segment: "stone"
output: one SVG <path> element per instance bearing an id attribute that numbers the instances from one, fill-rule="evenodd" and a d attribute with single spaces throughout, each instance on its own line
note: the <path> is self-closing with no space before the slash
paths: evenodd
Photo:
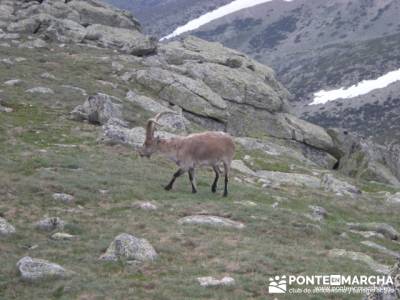
<path id="1" fill-rule="evenodd" d="M 134 203 L 133 206 L 134 208 L 138 208 L 144 210 L 150 211 L 151 210 L 156 210 L 159 208 L 154 204 L 153 204 L 150 202 L 136 202 L 138 203 Z"/>
<path id="2" fill-rule="evenodd" d="M 205 225 L 215 227 L 226 227 L 230 228 L 241 229 L 245 227 L 243 223 L 231 220 L 223 217 L 208 215 L 192 215 L 194 216 L 189 216 L 182 218 L 178 220 L 178 223 L 182 225 Z"/>
<path id="3" fill-rule="evenodd" d="M 4 81 L 4 85 L 9 86 L 14 86 L 21 85 L 23 81 L 19 79 L 11 79 L 13 80 L 9 80 L 5 82 Z"/>
<path id="4" fill-rule="evenodd" d="M 291 186 L 306 187 L 314 189 L 320 189 L 320 179 L 314 176 L 309 175 L 305 174 L 295 173 L 288 173 L 273 171 L 268 171 L 262 170 L 256 172 L 256 176 L 260 178 L 269 182 L 272 187 L 279 187 L 283 185 Z"/>
<path id="5" fill-rule="evenodd" d="M 56 202 L 61 202 L 65 204 L 70 204 L 75 201 L 73 200 L 75 199 L 74 196 L 68 194 L 62 193 L 54 193 L 52 196 L 54 200 L 58 201 Z"/>
<path id="6" fill-rule="evenodd" d="M 348 251 L 344 249 L 332 249 L 328 251 L 328 255 L 329 257 L 338 258 L 347 258 L 354 261 L 358 261 L 363 263 L 369 267 L 369 268 L 375 272 L 382 274 L 387 274 L 389 271 L 389 266 L 376 262 L 373 258 L 363 253 L 359 252 Z"/>
<path id="7" fill-rule="evenodd" d="M 205 277 L 198 277 L 197 279 L 199 283 L 202 287 L 207 287 L 226 286 L 231 286 L 235 284 L 235 280 L 231 277 L 226 276 L 221 279 L 217 279 L 213 277 L 209 276 Z"/>
<path id="8" fill-rule="evenodd" d="M 47 217 L 35 223 L 35 227 L 40 230 L 44 231 L 63 230 L 65 223 L 65 222 L 58 217 Z"/>
<path id="9" fill-rule="evenodd" d="M 5 107 L 0 104 L 0 112 L 9 113 L 13 112 L 13 109 L 8 107 Z"/>
<path id="10" fill-rule="evenodd" d="M 247 175 L 253 176 L 257 176 L 255 172 L 248 167 L 247 166 L 242 160 L 233 160 L 231 164 L 231 168 L 240 172 Z"/>
<path id="11" fill-rule="evenodd" d="M 386 201 L 387 202 L 391 204 L 400 204 L 400 192 L 397 192 L 397 193 L 390 195 L 387 196 Z"/>
<path id="12" fill-rule="evenodd" d="M 56 77 L 53 75 L 47 72 L 45 72 L 41 74 L 40 77 L 44 79 L 56 80 Z"/>
<path id="13" fill-rule="evenodd" d="M 15 233 L 16 231 L 14 227 L 3 218 L 0 217 L 0 237 L 9 236 Z"/>
<path id="14" fill-rule="evenodd" d="M 122 119 L 122 115 L 121 106 L 112 102 L 111 97 L 105 94 L 98 93 L 97 95 L 91 96 L 81 105 L 77 106 L 70 114 L 73 119 L 79 121 L 87 120 L 89 123 L 102 125 L 107 123 L 111 119 Z"/>
<path id="15" fill-rule="evenodd" d="M 27 256 L 20 259 L 17 263 L 17 267 L 22 279 L 26 281 L 34 282 L 43 280 L 56 279 L 60 279 L 65 278 L 72 274 L 72 273 L 66 270 L 58 264 L 52 263 L 46 260 L 41 259 L 37 259 Z"/>
<path id="16" fill-rule="evenodd" d="M 133 260 L 142 262 L 147 261 L 151 261 L 155 260 L 158 256 L 152 245 L 145 239 L 141 239 L 129 234 L 123 233 L 118 235 L 110 245 L 107 250 L 104 254 L 100 256 L 99 260 L 112 261 L 116 261 L 120 259 Z"/>
<path id="17" fill-rule="evenodd" d="M 137 127 L 130 129 L 120 125 L 112 122 L 109 122 L 102 127 L 103 131 L 103 136 L 101 137 L 101 141 L 107 144 L 112 144 L 110 145 L 119 144 L 123 144 L 132 146 L 136 150 L 140 148 L 143 144 L 145 140 L 145 129 L 142 127 Z M 163 138 L 170 138 L 176 136 L 174 134 L 162 131 L 157 131 L 157 135 Z"/>
<path id="18" fill-rule="evenodd" d="M 379 233 L 383 235 L 387 238 L 393 240 L 398 240 L 399 238 L 399 233 L 391 225 L 384 223 L 377 223 L 371 222 L 373 223 L 349 223 L 347 224 L 349 228 L 350 229 L 360 231 L 367 231 Z"/>
<path id="19" fill-rule="evenodd" d="M 54 240 L 72 240 L 76 238 L 76 236 L 66 233 L 61 232 L 57 232 L 53 234 L 52 234 L 51 238 Z"/>
<path id="20" fill-rule="evenodd" d="M 394 185 L 400 186 L 400 161 L 398 158 L 400 155 L 400 145 L 395 143 L 384 145 L 377 144 L 371 140 L 363 138 L 355 134 L 337 129 L 330 129 L 326 132 L 330 134 L 334 142 L 336 151 L 336 156 L 339 160 L 338 170 L 344 174 L 352 177 Z"/>
<path id="21" fill-rule="evenodd" d="M 383 246 L 371 241 L 362 241 L 361 244 L 374 249 L 386 255 L 400 259 L 400 252 L 390 250 Z"/>
<path id="22" fill-rule="evenodd" d="M 27 93 L 31 93 L 35 94 L 33 93 L 44 94 L 54 94 L 54 91 L 52 89 L 45 87 L 36 87 L 34 88 L 33 88 L 26 90 Z"/>
<path id="23" fill-rule="evenodd" d="M 47 42 L 46 42 L 42 39 L 38 38 L 33 40 L 24 42 L 19 44 L 18 47 L 19 48 L 26 48 L 30 49 L 39 48 L 45 48 L 48 46 Z"/>
<path id="24" fill-rule="evenodd" d="M 321 183 L 322 188 L 323 188 L 327 191 L 333 192 L 337 195 L 342 196 L 347 196 L 354 197 L 361 194 L 361 190 L 360 190 L 356 187 L 344 181 L 342 181 L 334 177 L 333 175 L 327 173 L 322 176 Z"/>

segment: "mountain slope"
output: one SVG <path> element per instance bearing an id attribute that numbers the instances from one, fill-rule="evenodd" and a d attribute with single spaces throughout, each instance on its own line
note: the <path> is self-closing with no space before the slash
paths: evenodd
<path id="1" fill-rule="evenodd" d="M 271 69 L 234 50 L 193 37 L 161 45 L 141 33 L 132 16 L 103 5 L 97 1 L 46 1 L 8 0 L 0 3 L 0 251 L 0 299 L 265 299 L 270 296 L 266 282 L 273 276 L 287 274 L 384 274 L 395 261 L 393 254 L 398 247 L 400 223 L 398 216 L 399 168 L 386 148 L 364 141 L 360 141 L 341 131 L 327 130 L 297 118 L 288 112 L 288 92 L 275 77 Z M 206 169 L 197 170 L 198 194 L 191 194 L 187 178 L 182 177 L 172 191 L 166 192 L 163 188 L 176 170 L 176 165 L 155 154 L 150 160 L 139 157 L 135 150 L 144 143 L 146 121 L 160 111 L 175 112 L 161 119 L 157 134 L 164 136 L 182 135 L 214 128 L 245 136 L 235 136 L 236 152 L 229 183 L 229 196 L 223 199 L 221 182 L 216 195 L 210 191 L 214 173 Z M 206 288 L 200 285 L 198 277 L 221 277 L 230 276 L 236 281 L 232 286 Z M 189 216 L 207 220 L 207 224 L 186 224 Z M 320 294 L 320 299 L 336 299 L 342 295 Z M 146 259 L 149 248 L 158 254 L 154 260 Z M 138 237 L 130 240 L 113 239 L 128 234 Z M 346 299 L 360 299 L 360 294 L 345 295 Z M 298 294 L 295 299 L 309 299 L 309 294 Z M 42 259 L 59 265 L 52 268 Z"/>

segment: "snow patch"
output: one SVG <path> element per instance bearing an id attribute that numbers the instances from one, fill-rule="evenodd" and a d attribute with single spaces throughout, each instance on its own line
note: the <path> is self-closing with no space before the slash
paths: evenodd
<path id="1" fill-rule="evenodd" d="M 175 31 L 168 35 L 161 38 L 160 41 L 166 40 L 178 36 L 183 33 L 197 29 L 202 26 L 215 20 L 223 17 L 229 14 L 267 2 L 271 2 L 273 0 L 235 0 L 235 1 L 220 7 L 197 18 L 190 21 L 186 24 L 177 28 Z M 286 2 L 290 2 L 294 0 L 282 0 Z"/>
<path id="2" fill-rule="evenodd" d="M 322 104 L 339 99 L 348 99 L 367 94 L 374 90 L 384 88 L 395 82 L 400 81 L 400 69 L 392 71 L 376 79 L 372 80 L 364 80 L 359 83 L 348 88 L 342 88 L 334 90 L 328 91 L 322 90 L 314 94 L 314 101 L 308 105 L 313 105 Z"/>

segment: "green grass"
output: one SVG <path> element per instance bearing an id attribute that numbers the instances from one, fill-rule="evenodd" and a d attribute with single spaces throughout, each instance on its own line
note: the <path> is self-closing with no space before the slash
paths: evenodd
<path id="1" fill-rule="evenodd" d="M 0 47 L 0 55 L 24 56 L 30 59 L 0 74 L 0 83 L 13 77 L 26 80 L 25 87 L 5 88 L 2 97 L 7 105 L 15 109 L 14 113 L 0 115 L 0 214 L 16 226 L 17 234 L 0 240 L 0 299 L 272 299 L 267 292 L 268 276 L 287 274 L 372 274 L 371 270 L 360 263 L 330 258 L 326 256 L 327 249 L 338 248 L 365 252 L 380 262 L 392 265 L 394 261 L 360 244 L 361 238 L 352 234 L 348 240 L 338 237 L 346 229 L 346 222 L 384 221 L 398 228 L 400 224 L 396 210 L 385 207 L 380 196 L 373 193 L 383 189 L 375 185 L 365 184 L 364 190 L 371 192 L 357 200 L 336 197 L 321 190 L 287 187 L 263 189 L 251 184 L 240 183 L 233 178 L 242 178 L 242 174 L 233 171 L 229 197 L 222 198 L 221 183 L 217 194 L 212 194 L 210 188 L 214 173 L 206 169 L 198 172 L 198 194 L 192 194 L 187 176 L 179 179 L 173 191 L 165 192 L 162 187 L 168 182 L 176 168 L 173 164 L 158 156 L 151 160 L 142 159 L 128 147 L 103 145 L 97 142 L 100 131 L 98 127 L 69 120 L 68 113 L 74 106 L 83 102 L 83 97 L 60 88 L 60 84 L 78 85 L 91 93 L 97 91 L 96 79 L 117 81 L 109 72 L 110 61 L 96 61 L 96 57 L 114 54 L 92 49 L 81 52 L 74 48 L 66 52 L 53 52 L 15 49 L 15 54 L 6 49 Z M 156 262 L 131 265 L 126 262 L 106 263 L 97 260 L 115 236 L 123 231 L 149 240 L 160 255 Z M 24 255 L 51 260 L 79 274 L 70 279 L 31 284 L 20 281 L 15 264 Z M 197 213 L 206 213 L 228 217 L 246 224 L 246 228 L 239 230 L 177 225 L 178 218 Z M 34 230 L 33 223 L 45 216 L 58 216 L 67 222 L 65 232 L 77 235 L 78 239 L 66 243 L 50 240 L 49 234 Z M 265 169 L 285 172 L 289 170 L 289 163 L 285 157 L 268 156 L 260 152 L 248 153 L 238 147 L 237 159 L 242 159 L 247 153 L 253 158 L 253 169 Z M 229 288 L 201 288 L 195 278 L 208 275 L 219 277 L 226 275 L 234 277 L 237 285 Z M 319 205 L 325 207 L 329 214 L 327 220 L 319 224 L 304 217 L 309 211 L 308 205 Z M 58 92 L 51 96 L 33 96 L 24 93 L 24 88 L 37 85 L 49 86 Z M 77 200 L 74 205 L 57 204 L 51 196 L 55 191 L 73 194 Z M 130 207 L 136 201 L 151 201 L 160 207 L 155 211 L 143 211 Z M 131 107 L 131 122 L 142 123 L 148 115 Z M 121 98 L 128 88 L 118 81 L 121 89 L 104 91 Z M 39 76 L 45 70 L 60 78 L 55 82 L 49 82 Z M 306 295 L 278 297 L 278 299 L 310 299 Z M 317 295 L 312 299 L 340 299 L 334 295 Z M 250 200 L 258 205 L 249 207 L 239 203 Z M 277 209 L 270 207 L 277 199 L 283 199 Z M 388 241 L 385 245 L 395 250 L 395 245 Z M 27 248 L 32 245 L 39 245 L 34 251 Z M 356 294 L 345 299 L 360 299 Z M 105 195 L 98 190 L 109 190 Z"/>

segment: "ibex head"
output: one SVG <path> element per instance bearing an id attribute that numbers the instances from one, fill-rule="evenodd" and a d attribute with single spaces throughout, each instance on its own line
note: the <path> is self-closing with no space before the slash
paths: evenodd
<path id="1" fill-rule="evenodd" d="M 165 112 L 158 113 L 155 117 L 148 120 L 146 128 L 146 135 L 145 140 L 143 145 L 138 151 L 140 156 L 150 158 L 152 154 L 154 154 L 159 149 L 158 145 L 160 141 L 160 140 L 159 136 L 155 137 L 154 134 L 156 127 L 154 126 L 158 125 L 161 126 L 158 122 L 158 121 L 162 115 L 170 113 L 174 113 L 169 111 L 163 111 Z"/>

